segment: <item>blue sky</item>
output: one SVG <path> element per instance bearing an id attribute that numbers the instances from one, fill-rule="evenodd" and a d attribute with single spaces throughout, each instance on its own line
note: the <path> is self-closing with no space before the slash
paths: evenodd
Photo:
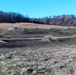
<path id="1" fill-rule="evenodd" d="M 76 0 L 0 0 L 0 10 L 7 12 L 11 12 L 10 11 L 14 12 L 18 12 L 24 15 L 28 15 L 30 17 L 37 17 L 37 18 L 41 17 L 52 16 L 57 15 L 68 14 L 72 14 L 76 15 Z"/>

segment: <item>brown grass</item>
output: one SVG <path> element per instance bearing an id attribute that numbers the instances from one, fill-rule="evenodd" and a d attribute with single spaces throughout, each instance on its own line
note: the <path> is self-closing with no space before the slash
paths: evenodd
<path id="1" fill-rule="evenodd" d="M 54 25 L 48 25 L 40 24 L 28 23 L 0 23 L 0 29 L 5 29 L 17 27 L 20 28 L 37 28 L 35 27 L 42 28 L 68 28 L 66 26 L 62 26 Z M 74 27 L 68 27 L 71 28 L 76 28 Z"/>

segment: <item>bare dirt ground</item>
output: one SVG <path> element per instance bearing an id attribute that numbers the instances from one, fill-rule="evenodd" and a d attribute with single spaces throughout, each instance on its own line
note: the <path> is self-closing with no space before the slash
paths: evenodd
<path id="1" fill-rule="evenodd" d="M 51 25 L 53 26 L 47 25 L 41 25 L 28 23 L 10 24 L 4 23 L 6 24 L 1 23 L 3 24 L 0 24 L 0 75 L 76 75 L 76 28 L 74 27 L 69 27 L 57 26 Z M 18 28 L 15 28 L 16 27 Z"/>

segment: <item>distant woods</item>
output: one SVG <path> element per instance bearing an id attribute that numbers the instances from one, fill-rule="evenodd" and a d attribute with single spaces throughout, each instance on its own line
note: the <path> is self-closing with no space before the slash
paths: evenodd
<path id="1" fill-rule="evenodd" d="M 11 23 L 24 22 L 29 22 L 30 19 L 27 17 L 25 17 L 19 13 L 11 12 L 6 12 L 0 11 L 0 23 Z"/>
<path id="2" fill-rule="evenodd" d="M 0 11 L 0 23 L 14 23 L 25 22 L 34 23 L 43 24 L 56 25 L 69 26 L 76 26 L 76 19 L 75 15 L 67 15 L 55 16 L 51 17 L 50 15 L 50 17 L 38 18 L 30 18 L 27 16 L 23 16 L 22 14 L 13 12 L 6 12 Z"/>

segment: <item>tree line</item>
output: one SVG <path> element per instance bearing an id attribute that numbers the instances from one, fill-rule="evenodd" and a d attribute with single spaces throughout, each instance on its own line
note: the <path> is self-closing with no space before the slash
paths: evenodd
<path id="1" fill-rule="evenodd" d="M 11 12 L 6 12 L 0 11 L 0 23 L 11 23 L 24 22 L 29 22 L 29 18 L 27 17 L 25 17 L 19 13 Z"/>
<path id="2" fill-rule="evenodd" d="M 76 19 L 75 15 L 65 15 L 55 16 L 51 17 L 50 15 L 50 17 L 38 18 L 30 18 L 19 13 L 11 12 L 6 12 L 0 11 L 0 23 L 14 23 L 25 22 L 34 23 L 43 24 L 56 25 L 69 26 L 76 26 Z"/>

